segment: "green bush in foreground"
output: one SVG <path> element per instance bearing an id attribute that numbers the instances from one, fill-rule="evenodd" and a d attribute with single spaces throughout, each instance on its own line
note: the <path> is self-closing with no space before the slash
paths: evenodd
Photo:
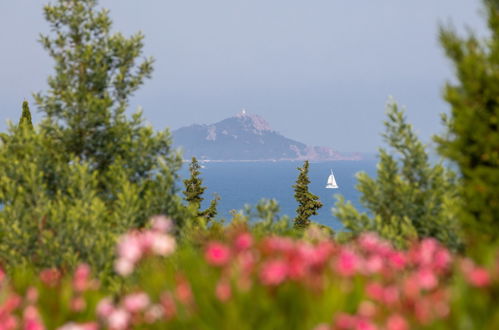
<path id="1" fill-rule="evenodd" d="M 22 270 L 5 274 L 0 269 L 0 323 L 6 330 L 16 327 L 62 329 L 296 329 L 331 330 L 372 329 L 402 330 L 413 329 L 496 329 L 499 325 L 499 313 L 496 307 L 499 290 L 498 261 L 491 258 L 487 267 L 478 266 L 472 260 L 454 255 L 432 238 L 412 243 L 408 250 L 397 250 L 374 234 L 364 234 L 348 244 L 339 244 L 326 236 L 313 225 L 305 230 L 305 238 L 298 239 L 277 235 L 257 236 L 248 222 L 233 223 L 222 229 L 217 238 L 208 237 L 197 246 L 176 242 L 171 234 L 172 222 L 164 217 L 155 217 L 150 230 L 132 231 L 119 238 L 115 268 L 123 280 L 123 286 L 111 292 L 102 287 L 91 277 L 92 268 L 81 264 L 73 274 L 64 274 L 55 269 L 44 270 L 38 275 Z"/>
<path id="2" fill-rule="evenodd" d="M 151 126 L 144 125 L 140 112 L 129 117 L 124 114 L 131 96 L 152 73 L 152 59 L 138 61 L 142 54 L 143 36 L 138 34 L 128 38 L 119 33 L 111 33 L 111 21 L 107 11 L 98 9 L 96 0 L 59 0 L 45 6 L 44 12 L 52 33 L 41 36 L 41 43 L 55 62 L 55 74 L 48 79 L 49 91 L 35 95 L 36 102 L 43 115 L 41 124 L 36 127 L 29 125 L 27 102 L 23 104 L 23 113 L 19 127 L 11 127 L 7 133 L 2 133 L 0 141 L 0 263 L 10 267 L 21 264 L 29 264 L 36 268 L 49 267 L 71 268 L 80 262 L 86 262 L 103 273 L 110 273 L 116 237 L 129 229 L 143 227 L 148 218 L 155 214 L 166 214 L 178 219 L 179 227 L 193 215 L 183 205 L 176 186 L 177 172 L 181 165 L 180 156 L 172 150 L 169 131 L 156 132 Z"/>

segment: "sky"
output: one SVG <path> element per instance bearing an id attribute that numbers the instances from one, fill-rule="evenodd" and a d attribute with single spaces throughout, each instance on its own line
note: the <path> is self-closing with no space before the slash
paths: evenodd
<path id="1" fill-rule="evenodd" d="M 261 115 L 269 122 L 273 129 L 290 138 L 312 145 L 328 146 L 340 151 L 375 152 L 382 143 L 381 135 L 387 99 L 391 96 L 407 109 L 407 117 L 423 140 L 429 142 L 433 134 L 443 131 L 439 114 L 449 110 L 441 96 L 444 84 L 453 78 L 453 70 L 438 43 L 438 25 L 451 23 L 463 34 L 467 26 L 481 35 L 486 35 L 481 2 L 476 0 L 420 0 L 416 1 L 382 0 L 101 0 L 99 5 L 109 9 L 115 30 L 129 35 L 140 30 L 146 35 L 144 55 L 156 58 L 154 76 L 132 97 L 130 112 L 142 107 L 146 121 L 158 129 L 175 129 L 192 124 L 210 124 L 234 115 L 244 108 L 250 113 Z M 47 90 L 46 79 L 53 71 L 53 63 L 37 42 L 39 34 L 48 32 L 48 24 L 43 20 L 42 5 L 48 1 L 17 0 L 0 2 L 0 131 L 5 131 L 8 119 L 17 122 L 23 98 L 32 101 L 32 92 Z M 35 122 L 40 120 L 41 114 L 33 113 Z"/>

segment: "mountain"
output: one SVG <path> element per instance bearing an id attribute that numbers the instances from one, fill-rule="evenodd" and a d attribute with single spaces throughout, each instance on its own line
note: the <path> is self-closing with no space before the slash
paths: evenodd
<path id="1" fill-rule="evenodd" d="M 307 160 L 315 161 L 360 159 L 360 155 L 343 155 L 327 147 L 320 147 L 308 146 L 303 143 L 285 137 L 272 129 L 268 123 L 261 117 L 242 110 L 239 114 L 211 125 L 200 125 L 196 124 L 173 131 L 173 146 L 183 150 L 184 158 L 188 159 L 194 156 L 200 160 L 221 161 L 256 161 Z"/>

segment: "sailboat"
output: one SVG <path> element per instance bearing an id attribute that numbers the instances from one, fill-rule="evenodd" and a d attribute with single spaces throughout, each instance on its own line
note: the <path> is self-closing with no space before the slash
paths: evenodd
<path id="1" fill-rule="evenodd" d="M 329 176 L 327 180 L 327 183 L 326 188 L 331 189 L 335 189 L 339 188 L 337 184 L 332 170 L 331 169 L 331 174 Z"/>

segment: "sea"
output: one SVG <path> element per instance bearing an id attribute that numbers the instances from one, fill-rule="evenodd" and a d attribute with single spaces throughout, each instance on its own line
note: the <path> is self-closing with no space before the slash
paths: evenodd
<path id="1" fill-rule="evenodd" d="M 215 193 L 221 197 L 218 208 L 218 218 L 231 219 L 231 210 L 243 210 L 246 204 L 253 207 L 262 199 L 276 199 L 280 207 L 280 215 L 286 215 L 293 219 L 297 207 L 292 186 L 296 182 L 299 172 L 297 168 L 304 163 L 299 161 L 281 161 L 279 162 L 204 162 L 201 171 L 201 177 L 203 181 L 203 185 L 207 187 L 202 207 L 206 208 Z M 360 194 L 355 187 L 357 183 L 356 173 L 363 171 L 374 177 L 376 173 L 376 160 L 371 160 L 346 161 L 310 162 L 309 173 L 310 184 L 308 189 L 320 198 L 323 206 L 311 220 L 330 227 L 336 230 L 341 230 L 342 224 L 331 214 L 337 199 L 335 195 L 340 194 L 350 201 L 360 210 L 365 210 L 360 203 Z M 325 189 L 326 181 L 332 169 L 339 189 Z M 189 163 L 184 163 L 179 175 L 183 180 L 189 176 L 188 167 Z"/>

